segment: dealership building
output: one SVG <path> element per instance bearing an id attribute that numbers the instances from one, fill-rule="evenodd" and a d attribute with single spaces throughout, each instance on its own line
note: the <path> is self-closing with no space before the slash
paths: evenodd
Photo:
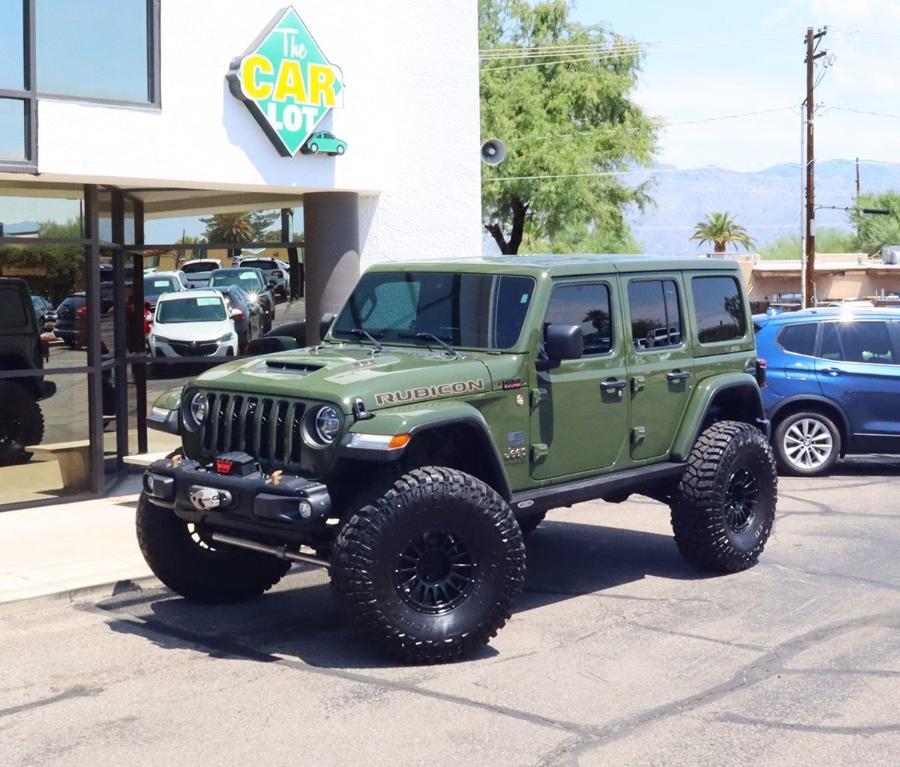
<path id="1" fill-rule="evenodd" d="M 158 239 L 167 222 L 254 211 L 280 211 L 280 239 L 241 243 L 253 253 L 263 247 L 290 265 L 296 283 L 302 270 L 305 315 L 312 321 L 340 306 L 362 268 L 383 260 L 469 256 L 481 251 L 477 14 L 476 0 L 421 0 L 300 2 L 286 7 L 283 0 L 82 0 L 5 0 L 0 6 L 0 265 L 3 277 L 20 277 L 55 306 L 72 296 L 77 334 L 73 345 L 50 344 L 44 373 L 57 392 L 41 402 L 45 430 L 26 458 L 0 468 L 0 508 L 109 492 L 132 456 L 160 447 L 146 428 L 147 409 L 155 394 L 193 373 L 174 363 L 203 367 L 203 359 L 177 360 L 166 369 L 151 371 L 144 343 L 144 271 L 168 262 L 160 255 L 178 253 L 177 261 L 236 252 L 230 241 L 203 243 Z M 33 379 L 27 365 L 0 364 L 0 384 Z"/>

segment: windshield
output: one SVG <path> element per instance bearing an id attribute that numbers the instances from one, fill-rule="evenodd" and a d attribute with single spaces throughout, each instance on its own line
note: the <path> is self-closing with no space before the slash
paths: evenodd
<path id="1" fill-rule="evenodd" d="M 161 323 L 213 322 L 226 320 L 225 306 L 222 298 L 215 296 L 201 296 L 199 297 L 181 298 L 160 302 L 157 309 L 156 322 Z"/>
<path id="2" fill-rule="evenodd" d="M 278 268 L 273 262 L 246 259 L 241 262 L 241 266 L 250 268 L 271 269 Z"/>
<path id="3" fill-rule="evenodd" d="M 175 282 L 173 278 L 169 277 L 144 277 L 144 293 L 145 297 L 157 297 L 167 292 L 171 292 L 176 290 Z"/>
<path id="4" fill-rule="evenodd" d="M 260 286 L 260 279 L 258 274 L 253 271 L 242 269 L 220 269 L 213 272 L 210 282 L 210 287 L 217 287 L 237 285 L 249 290 L 258 289 Z"/>
<path id="5" fill-rule="evenodd" d="M 371 272 L 363 275 L 332 328 L 332 336 L 360 340 L 359 330 L 365 330 L 381 342 L 431 344 L 435 341 L 424 336 L 431 334 L 451 345 L 465 348 L 504 349 L 514 346 L 518 339 L 533 293 L 535 283 L 532 277 L 509 275 L 469 274 L 424 272 Z"/>
<path id="6" fill-rule="evenodd" d="M 184 264 L 181 270 L 188 274 L 208 272 L 218 269 L 218 265 L 213 261 L 203 261 L 201 262 L 196 262 Z"/>

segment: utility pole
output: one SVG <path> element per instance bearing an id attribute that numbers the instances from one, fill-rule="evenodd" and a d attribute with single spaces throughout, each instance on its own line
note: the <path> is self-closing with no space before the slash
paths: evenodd
<path id="1" fill-rule="evenodd" d="M 814 120 L 815 112 L 814 89 L 815 60 L 825 55 L 827 51 L 817 52 L 818 41 L 827 33 L 825 29 L 819 30 L 809 27 L 806 34 L 806 194 L 806 240 L 805 269 L 803 289 L 803 303 L 806 308 L 814 305 L 815 279 L 815 201 L 814 178 Z"/>
<path id="2" fill-rule="evenodd" d="M 860 193 L 860 172 L 859 159 L 857 156 L 856 160 L 855 167 L 856 176 L 855 174 L 856 188 L 856 196 L 855 203 L 858 205 Z"/>

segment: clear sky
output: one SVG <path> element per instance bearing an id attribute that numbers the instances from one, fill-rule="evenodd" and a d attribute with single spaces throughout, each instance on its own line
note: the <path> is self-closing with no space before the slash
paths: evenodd
<path id="1" fill-rule="evenodd" d="M 598 23 L 632 39 L 660 43 L 648 47 L 636 99 L 650 114 L 677 123 L 757 111 L 779 110 L 760 115 L 668 126 L 661 134 L 658 162 L 684 167 L 714 165 L 739 170 L 756 170 L 784 162 L 800 162 L 800 104 L 805 97 L 804 37 L 807 26 L 831 27 L 821 46 L 835 55 L 817 90 L 816 150 L 818 159 L 860 158 L 900 163 L 900 0 L 681 0 L 575 0 L 574 17 L 583 23 Z M 890 116 L 865 115 L 858 111 L 880 112 Z"/>

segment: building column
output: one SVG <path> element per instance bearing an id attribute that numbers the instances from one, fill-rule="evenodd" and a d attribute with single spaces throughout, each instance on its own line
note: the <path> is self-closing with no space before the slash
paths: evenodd
<path id="1" fill-rule="evenodd" d="M 358 280 L 360 269 L 359 240 L 359 194 L 347 192 L 323 192 L 304 194 L 304 247 L 306 327 L 306 344 L 313 345 L 320 341 L 319 325 L 324 314 L 340 310 Z"/>

